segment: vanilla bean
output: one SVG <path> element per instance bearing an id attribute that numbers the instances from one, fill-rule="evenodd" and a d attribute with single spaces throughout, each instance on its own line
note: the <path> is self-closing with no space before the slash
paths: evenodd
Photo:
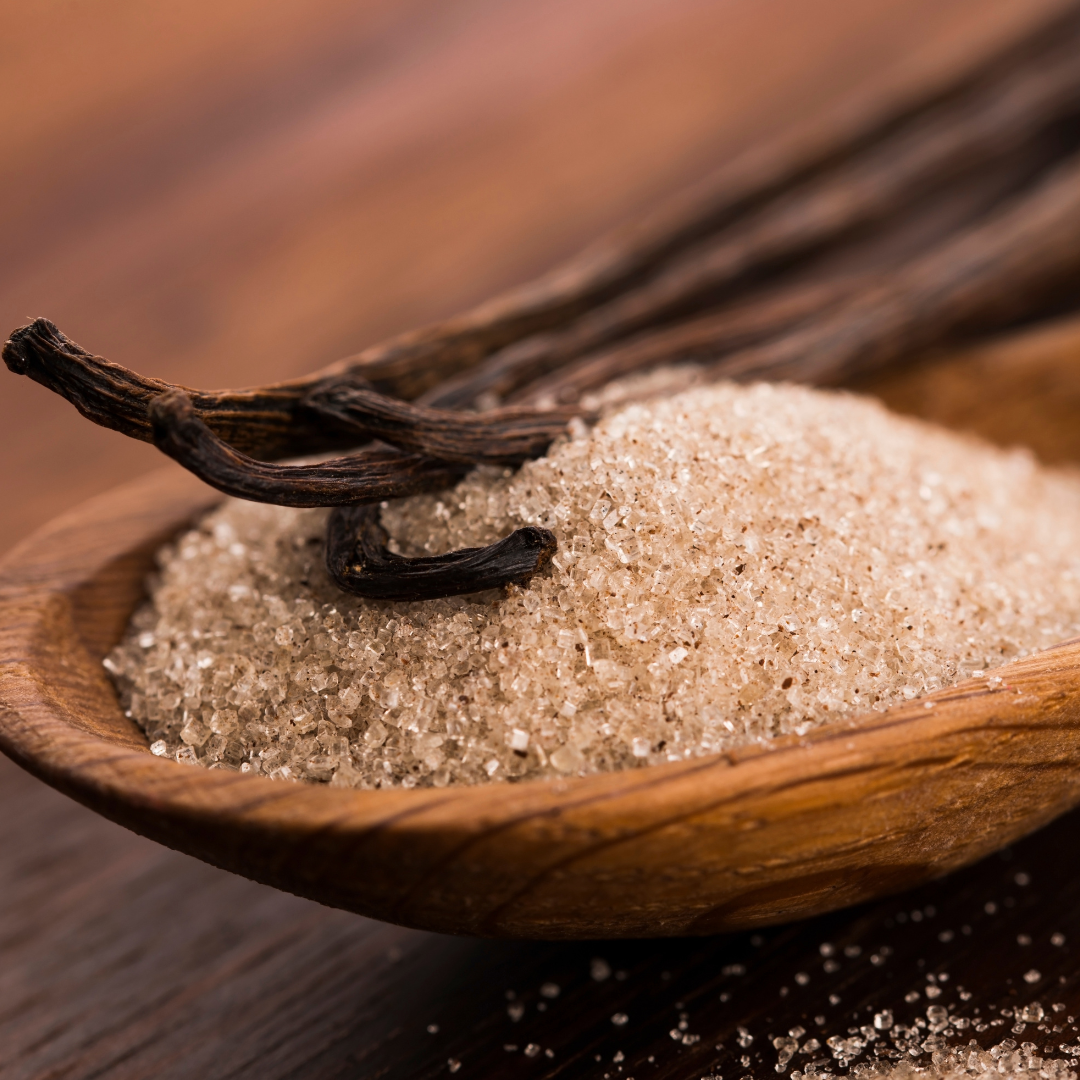
<path id="1" fill-rule="evenodd" d="M 355 375 L 367 379 L 376 389 L 411 400 L 431 391 L 446 378 L 474 367 L 500 349 L 533 335 L 564 327 L 585 312 L 644 281 L 676 256 L 759 207 L 892 135 L 895 129 L 962 99 L 971 102 L 1020 71 L 1036 71 L 1077 37 L 1078 8 L 1074 2 L 1005 48 L 963 72 L 924 84 L 914 98 L 844 105 L 835 112 L 733 160 L 654 213 L 609 235 L 574 259 L 537 280 L 495 298 L 450 321 L 399 336 L 336 363 L 315 376 Z M 427 404 L 453 404 L 430 399 Z"/>
<path id="2" fill-rule="evenodd" d="M 550 560 L 558 545 L 554 534 L 542 528 L 527 525 L 488 547 L 463 549 L 439 556 L 407 558 L 387 549 L 388 536 L 379 521 L 379 508 L 372 506 L 348 506 L 335 509 L 329 519 L 326 546 L 326 563 L 329 574 L 340 588 L 370 599 L 396 601 L 429 600 L 485 590 L 511 584 L 523 585 Z"/>
<path id="3" fill-rule="evenodd" d="M 10 370 L 30 378 L 66 398 L 90 421 L 143 441 L 154 441 L 148 408 L 153 400 L 169 390 L 180 390 L 189 396 L 197 414 L 225 441 L 237 449 L 269 458 L 301 455 L 337 448 L 355 447 L 365 441 L 353 431 L 336 430 L 328 420 L 306 412 L 299 407 L 310 388 L 308 380 L 237 391 L 208 392 L 181 387 L 141 375 L 101 357 L 95 356 L 66 337 L 49 320 L 40 318 L 14 331 L 3 347 L 2 357 Z"/>
<path id="4" fill-rule="evenodd" d="M 174 388 L 153 399 L 148 410 L 155 444 L 169 456 L 222 493 L 243 499 L 296 507 L 319 507 L 378 502 L 396 497 L 444 488 L 458 481 L 468 469 L 420 455 L 376 449 L 311 465 L 281 465 L 254 460 L 224 443 L 197 415 L 189 395 Z"/>
<path id="5" fill-rule="evenodd" d="M 820 284 L 799 284 L 770 291 L 713 314 L 641 334 L 570 363 L 526 384 L 512 401 L 542 407 L 547 403 L 570 403 L 616 379 L 662 364 L 715 360 L 716 356 L 772 339 L 831 310 L 865 284 L 864 278 L 842 278 Z"/>
<path id="6" fill-rule="evenodd" d="M 424 408 L 346 383 L 339 385 L 329 380 L 305 397 L 304 406 L 344 427 L 349 426 L 397 447 L 453 462 L 517 465 L 542 455 L 556 436 L 565 430 L 567 422 L 581 411 L 576 409 L 506 408 L 479 415 Z"/>
<path id="7" fill-rule="evenodd" d="M 581 395 L 610 381 L 662 363 L 715 360 L 718 356 L 777 340 L 807 324 L 820 322 L 843 302 L 893 278 L 899 269 L 927 252 L 928 238 L 939 246 L 987 217 L 990 208 L 1000 205 L 1004 191 L 1013 190 L 1006 177 L 994 176 L 987 182 L 985 177 L 924 206 L 921 213 L 904 215 L 896 223 L 820 256 L 793 274 L 780 275 L 778 281 L 703 316 L 648 329 L 562 364 L 545 376 L 543 363 L 521 367 L 519 381 L 525 383 L 508 396 L 508 404 L 539 406 L 579 401 Z M 481 368 L 465 377 L 447 381 L 447 391 L 466 399 L 488 384 L 480 381 L 492 369 Z"/>
<path id="8" fill-rule="evenodd" d="M 990 219 L 907 266 L 890 279 L 870 285 L 816 321 L 810 321 L 771 342 L 718 357 L 710 366 L 710 377 L 788 379 L 819 384 L 837 384 L 854 375 L 892 362 L 966 331 L 988 332 L 1042 310 L 1061 295 L 1073 295 L 1080 284 L 1080 153 L 1062 165 L 1036 189 L 1019 197 Z"/>
<path id="9" fill-rule="evenodd" d="M 621 296 L 563 330 L 529 337 L 491 356 L 485 362 L 446 380 L 419 401 L 442 408 L 486 408 L 498 400 L 519 404 L 543 400 L 533 389 L 543 380 L 562 381 L 563 373 L 591 363 L 598 353 L 616 353 L 644 338 L 664 334 L 670 329 L 680 341 L 679 328 L 716 317 L 718 334 L 735 346 L 738 338 L 769 340 L 790 322 L 789 309 L 800 308 L 816 287 L 823 288 L 821 314 L 829 307 L 833 279 L 876 278 L 949 239 L 995 210 L 1005 200 L 1038 178 L 1057 148 L 1055 139 L 1028 154 L 952 185 L 874 227 L 808 252 L 795 264 L 761 276 L 754 286 L 744 281 L 730 296 L 695 293 L 693 267 L 685 278 L 672 271 L 655 291 L 649 284 Z M 748 315 L 742 334 L 743 316 L 736 317 L 728 331 L 728 312 L 748 312 L 762 303 L 762 295 L 776 305 L 777 325 L 773 327 Z M 673 306 L 650 308 L 655 300 L 667 301 Z M 553 399 L 568 402 L 576 399 L 569 397 Z"/>
<path id="10" fill-rule="evenodd" d="M 951 186 L 961 185 L 970 206 L 955 208 L 967 216 L 977 207 L 977 190 L 992 169 L 1004 169 L 1006 182 L 1016 170 L 1013 164 L 1059 156 L 1060 122 L 1080 113 L 1080 33 L 1072 32 L 1038 69 L 1022 71 L 973 102 L 961 100 L 921 117 L 860 154 L 758 208 L 711 239 L 680 255 L 647 281 L 588 311 L 564 328 L 520 340 L 500 350 L 465 375 L 447 381 L 421 400 L 440 407 L 467 407 L 483 395 L 505 398 L 530 380 L 630 334 L 697 313 L 721 301 L 745 281 L 782 269 L 865 229 L 919 209 L 921 201 Z"/>
<path id="11" fill-rule="evenodd" d="M 164 394 L 177 390 L 186 396 L 195 415 L 232 448 L 266 457 L 293 456 L 340 447 L 357 447 L 376 438 L 409 451 L 453 462 L 515 464 L 540 456 L 577 410 L 507 409 L 478 420 L 454 413 L 415 406 L 358 385 L 354 377 L 327 378 L 311 387 L 304 381 L 238 391 L 205 392 L 173 385 L 145 377 L 90 353 L 65 337 L 52 323 L 40 318 L 11 334 L 2 355 L 11 370 L 28 376 L 65 397 L 92 421 L 138 439 L 154 440 L 151 406 Z"/>
<path id="12" fill-rule="evenodd" d="M 1080 154 L 973 225 L 887 274 L 879 272 L 840 278 L 816 287 L 797 280 L 710 316 L 665 327 L 583 357 L 529 383 L 511 399 L 522 404 L 568 403 L 614 379 L 664 363 L 694 361 L 706 364 L 713 377 L 790 379 L 830 384 L 946 341 L 960 333 L 987 332 L 1047 309 L 1057 296 L 1074 291 L 1080 283 Z"/>

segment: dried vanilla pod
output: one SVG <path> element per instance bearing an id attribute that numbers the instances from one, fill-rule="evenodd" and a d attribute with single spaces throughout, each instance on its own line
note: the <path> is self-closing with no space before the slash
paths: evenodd
<path id="1" fill-rule="evenodd" d="M 1006 194 L 1016 195 L 1006 176 L 980 177 L 942 198 L 924 203 L 919 212 L 901 215 L 896 222 L 820 255 L 796 272 L 788 273 L 708 313 L 640 332 L 563 364 L 547 375 L 523 367 L 524 385 L 507 396 L 507 403 L 536 405 L 576 403 L 584 392 L 601 388 L 606 382 L 662 364 L 693 362 L 706 363 L 784 338 L 811 323 L 821 323 L 843 303 L 878 289 L 935 246 L 926 242 L 932 236 L 938 245 L 952 241 L 973 225 L 983 223 L 1007 201 Z M 446 381 L 448 390 L 466 401 L 483 386 L 494 365 L 486 365 L 475 372 Z"/>
<path id="2" fill-rule="evenodd" d="M 950 185 L 973 186 L 994 169 L 1011 170 L 1011 161 L 1054 157 L 1060 136 L 1057 129 L 1080 114 L 1080 66 L 1074 61 L 1080 46 L 1080 27 L 1073 19 L 1050 50 L 1000 80 L 915 117 L 828 169 L 744 214 L 719 232 L 672 259 L 642 283 L 593 308 L 567 326 L 515 342 L 489 357 L 482 366 L 423 399 L 441 407 L 465 407 L 483 393 L 505 399 L 522 385 L 521 374 L 539 375 L 638 331 L 690 316 L 719 302 L 746 280 L 783 270 L 795 261 L 842 242 L 854 233 L 909 213 L 925 198 Z"/>
<path id="3" fill-rule="evenodd" d="M 456 482 L 468 470 L 460 465 L 390 449 L 371 449 L 348 456 L 310 465 L 283 465 L 255 460 L 227 445 L 197 416 L 191 398 L 181 390 L 170 390 L 152 400 L 148 410 L 156 446 L 205 482 L 232 497 L 296 507 L 319 507 L 366 503 L 444 488 Z"/>
<path id="4" fill-rule="evenodd" d="M 1060 162 L 1063 147 L 1056 137 L 1036 143 L 1029 152 L 951 183 L 869 228 L 838 235 L 772 267 L 763 265 L 733 279 L 713 278 L 708 251 L 699 259 L 676 264 L 643 285 L 618 296 L 564 327 L 515 342 L 419 398 L 422 403 L 442 408 L 469 408 L 480 402 L 536 401 L 524 388 L 538 380 L 564 371 L 601 351 L 615 350 L 645 334 L 655 334 L 757 302 L 762 291 L 789 306 L 785 293 L 802 298 L 810 287 L 823 286 L 833 280 L 893 273 L 903 264 L 943 245 L 999 210 L 1000 206 L 1037 183 Z M 714 254 L 721 255 L 726 242 L 722 237 Z"/>
<path id="5" fill-rule="evenodd" d="M 367 435 L 403 449 L 454 462 L 517 465 L 542 455 L 571 418 L 580 414 L 580 410 L 573 408 L 540 409 L 523 407 L 494 410 L 480 415 L 417 406 L 344 381 L 328 380 L 304 398 L 304 407 L 345 427 L 353 426 Z"/>
<path id="6" fill-rule="evenodd" d="M 376 438 L 404 449 L 459 462 L 517 464 L 542 454 L 578 409 L 545 410 L 514 408 L 486 416 L 482 423 L 466 415 L 410 405 L 374 391 L 354 377 L 341 376 L 311 384 L 309 379 L 237 391 L 203 392 L 148 378 L 86 351 L 66 337 L 49 321 L 41 318 L 13 332 L 2 353 L 10 370 L 26 375 L 69 400 L 88 419 L 143 441 L 155 441 L 150 405 L 168 392 L 179 391 L 189 401 L 192 413 L 233 449 L 272 458 L 361 445 Z"/>
<path id="7" fill-rule="evenodd" d="M 504 293 L 444 322 L 402 334 L 335 363 L 312 376 L 309 385 L 327 377 L 349 376 L 366 379 L 377 390 L 410 400 L 427 394 L 427 404 L 437 404 L 435 387 L 453 375 L 475 367 L 498 350 L 533 335 L 567 326 L 582 314 L 650 278 L 673 259 L 768 202 L 824 174 L 844 160 L 887 138 L 898 126 L 950 106 L 951 102 L 987 93 L 1017 70 L 1036 71 L 1077 39 L 1079 6 L 1073 3 L 1015 41 L 970 69 L 927 84 L 918 95 L 854 110 L 849 103 L 828 116 L 727 163 L 691 189 L 640 220 L 624 226 L 540 278 Z"/>
<path id="8" fill-rule="evenodd" d="M 854 374 L 885 365 L 965 333 L 990 331 L 1046 309 L 1056 298 L 1080 287 L 1080 153 L 984 219 L 888 274 L 875 273 L 823 283 L 816 289 L 799 281 L 707 316 L 637 336 L 581 358 L 523 386 L 510 400 L 531 404 L 550 402 L 568 403 L 611 380 L 663 363 L 694 360 L 707 366 L 712 378 L 767 378 L 836 385 Z"/>
<path id="9" fill-rule="evenodd" d="M 549 530 L 531 525 L 516 530 L 507 537 L 487 547 L 464 549 L 433 557 L 408 558 L 390 551 L 376 505 L 338 507 L 331 514 L 327 529 L 326 562 L 328 572 L 339 587 L 369 599 L 405 601 L 435 599 L 512 584 L 523 585 L 551 559 L 558 545 L 555 536 Z"/>
<path id="10" fill-rule="evenodd" d="M 578 410 L 509 409 L 485 418 L 421 408 L 389 399 L 347 378 L 320 381 L 313 390 L 305 382 L 214 394 L 189 390 L 144 377 L 85 351 L 44 319 L 16 331 L 4 347 L 4 357 L 12 371 L 28 375 L 69 399 L 87 418 L 136 438 L 152 440 L 158 448 L 215 488 L 232 497 L 297 507 L 356 506 L 449 487 L 478 462 L 513 464 L 541 455 Z M 398 587 L 418 599 L 466 593 L 524 579 L 546 561 L 553 536 L 533 529 L 492 546 L 413 571 L 410 562 L 396 557 L 380 560 L 369 543 L 369 559 L 385 596 Z M 251 457 L 222 437 L 222 427 L 241 445 L 292 454 L 341 442 L 355 446 L 379 438 L 404 448 L 370 448 L 345 457 L 308 465 L 281 465 Z M 360 592 L 369 576 L 343 562 L 335 577 Z M 394 586 L 396 573 L 409 583 Z M 442 454 L 410 452 L 427 448 Z"/>
<path id="11" fill-rule="evenodd" d="M 39 318 L 13 332 L 3 348 L 3 359 L 12 372 L 23 374 L 67 399 L 89 420 L 138 440 L 154 441 L 148 411 L 151 400 L 167 391 L 179 389 L 189 396 L 198 415 L 224 440 L 238 450 L 270 458 L 298 455 L 359 445 L 354 433 L 336 431 L 327 423 L 298 409 L 308 388 L 307 382 L 281 383 L 251 390 L 204 392 L 145 377 L 90 353 L 66 337 L 47 319 Z"/>
<path id="12" fill-rule="evenodd" d="M 772 342 L 718 358 L 709 366 L 712 378 L 766 378 L 835 385 L 850 376 L 883 366 L 948 339 L 963 330 L 992 331 L 1043 309 L 1058 296 L 1074 294 L 1080 283 L 1080 153 L 1057 169 L 1042 185 L 1002 209 L 999 214 L 900 271 L 893 278 L 877 282 L 816 321 L 809 322 Z"/>
<path id="13" fill-rule="evenodd" d="M 510 402 L 540 406 L 546 403 L 574 403 L 587 391 L 595 390 L 612 381 L 661 364 L 711 361 L 722 355 L 774 339 L 833 309 L 867 283 L 862 278 L 842 278 L 819 284 L 799 284 L 769 290 L 720 311 L 630 337 L 597 352 L 586 355 L 530 382 L 510 397 Z"/>

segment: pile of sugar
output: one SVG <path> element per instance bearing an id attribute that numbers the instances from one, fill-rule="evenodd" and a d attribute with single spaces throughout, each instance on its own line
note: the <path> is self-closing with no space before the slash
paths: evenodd
<path id="1" fill-rule="evenodd" d="M 1039 466 L 1027 452 L 1006 452 L 887 412 L 873 400 L 791 386 L 717 384 L 612 412 L 591 429 L 582 427 L 515 473 L 478 469 L 448 493 L 404 500 L 383 509 L 384 522 L 403 553 L 414 555 L 488 543 L 526 523 L 549 526 L 560 540 L 554 563 L 526 588 L 423 603 L 370 603 L 337 591 L 322 568 L 325 513 L 229 501 L 160 554 L 160 572 L 126 639 L 107 660 L 130 713 L 151 737 L 154 752 L 183 761 L 357 787 L 436 785 L 580 774 L 682 759 L 792 732 L 904 700 L 1080 633 L 1080 482 Z"/>
<path id="2" fill-rule="evenodd" d="M 1041 1057 L 1034 1044 L 1025 1043 L 1023 1049 L 1013 1049 L 1016 1040 L 1009 1040 L 986 1051 L 974 1044 L 936 1051 L 929 1066 L 909 1059 L 894 1063 L 878 1062 L 854 1066 L 848 1075 L 858 1080 L 969 1080 L 974 1077 L 983 1080 L 1004 1080 L 1011 1077 L 1027 1080 L 1076 1080 L 1076 1074 L 1066 1059 Z M 804 1074 L 794 1071 L 791 1075 L 792 1080 L 809 1080 L 814 1074 L 808 1071 Z M 832 1074 L 816 1073 L 820 1078 Z"/>

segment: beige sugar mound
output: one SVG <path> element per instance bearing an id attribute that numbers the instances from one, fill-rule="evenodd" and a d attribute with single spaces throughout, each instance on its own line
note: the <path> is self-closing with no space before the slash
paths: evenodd
<path id="1" fill-rule="evenodd" d="M 899 702 L 1080 633 L 1080 482 L 1040 466 L 1026 452 L 1006 452 L 890 413 L 873 400 L 791 386 L 718 384 L 619 410 L 515 473 L 478 469 L 450 492 L 404 500 L 384 509 L 384 523 L 407 555 L 489 543 L 526 522 L 555 530 L 559 554 L 528 588 L 422 603 L 370 603 L 337 591 L 322 568 L 325 511 L 299 511 L 230 500 L 160 555 L 160 575 L 126 638 L 108 660 L 132 715 L 152 739 L 154 752 L 201 764 L 359 787 L 435 785 L 580 774 L 678 760 L 793 732 Z"/>

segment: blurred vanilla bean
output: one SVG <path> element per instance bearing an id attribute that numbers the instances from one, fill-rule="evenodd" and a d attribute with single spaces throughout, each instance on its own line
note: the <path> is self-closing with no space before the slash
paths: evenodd
<path id="1" fill-rule="evenodd" d="M 647 327 L 695 314 L 719 301 L 741 283 L 786 268 L 798 259 L 842 242 L 851 235 L 917 209 L 920 201 L 952 183 L 969 181 L 1018 157 L 1044 158 L 1048 151 L 1038 145 L 1054 128 L 1080 113 L 1080 30 L 1075 22 L 1062 30 L 1059 40 L 1027 64 L 895 127 L 880 139 L 738 218 L 715 236 L 692 246 L 647 280 L 583 314 L 564 329 L 520 340 L 493 355 L 469 378 L 445 385 L 424 399 L 441 407 L 469 407 L 482 393 L 504 398 L 521 385 L 522 373 L 548 371 L 612 341 Z"/>
<path id="2" fill-rule="evenodd" d="M 777 290 L 714 315 L 645 334 L 583 358 L 529 384 L 513 399 L 529 404 L 568 403 L 611 380 L 663 363 L 694 361 L 705 364 L 710 378 L 764 378 L 830 384 L 875 367 L 880 367 L 965 332 L 988 332 L 1044 309 L 1057 298 L 1080 289 L 1080 158 L 1078 154 L 1033 188 L 1018 195 L 982 221 L 921 256 L 904 263 L 894 273 L 842 278 L 816 287 L 800 284 Z"/>

